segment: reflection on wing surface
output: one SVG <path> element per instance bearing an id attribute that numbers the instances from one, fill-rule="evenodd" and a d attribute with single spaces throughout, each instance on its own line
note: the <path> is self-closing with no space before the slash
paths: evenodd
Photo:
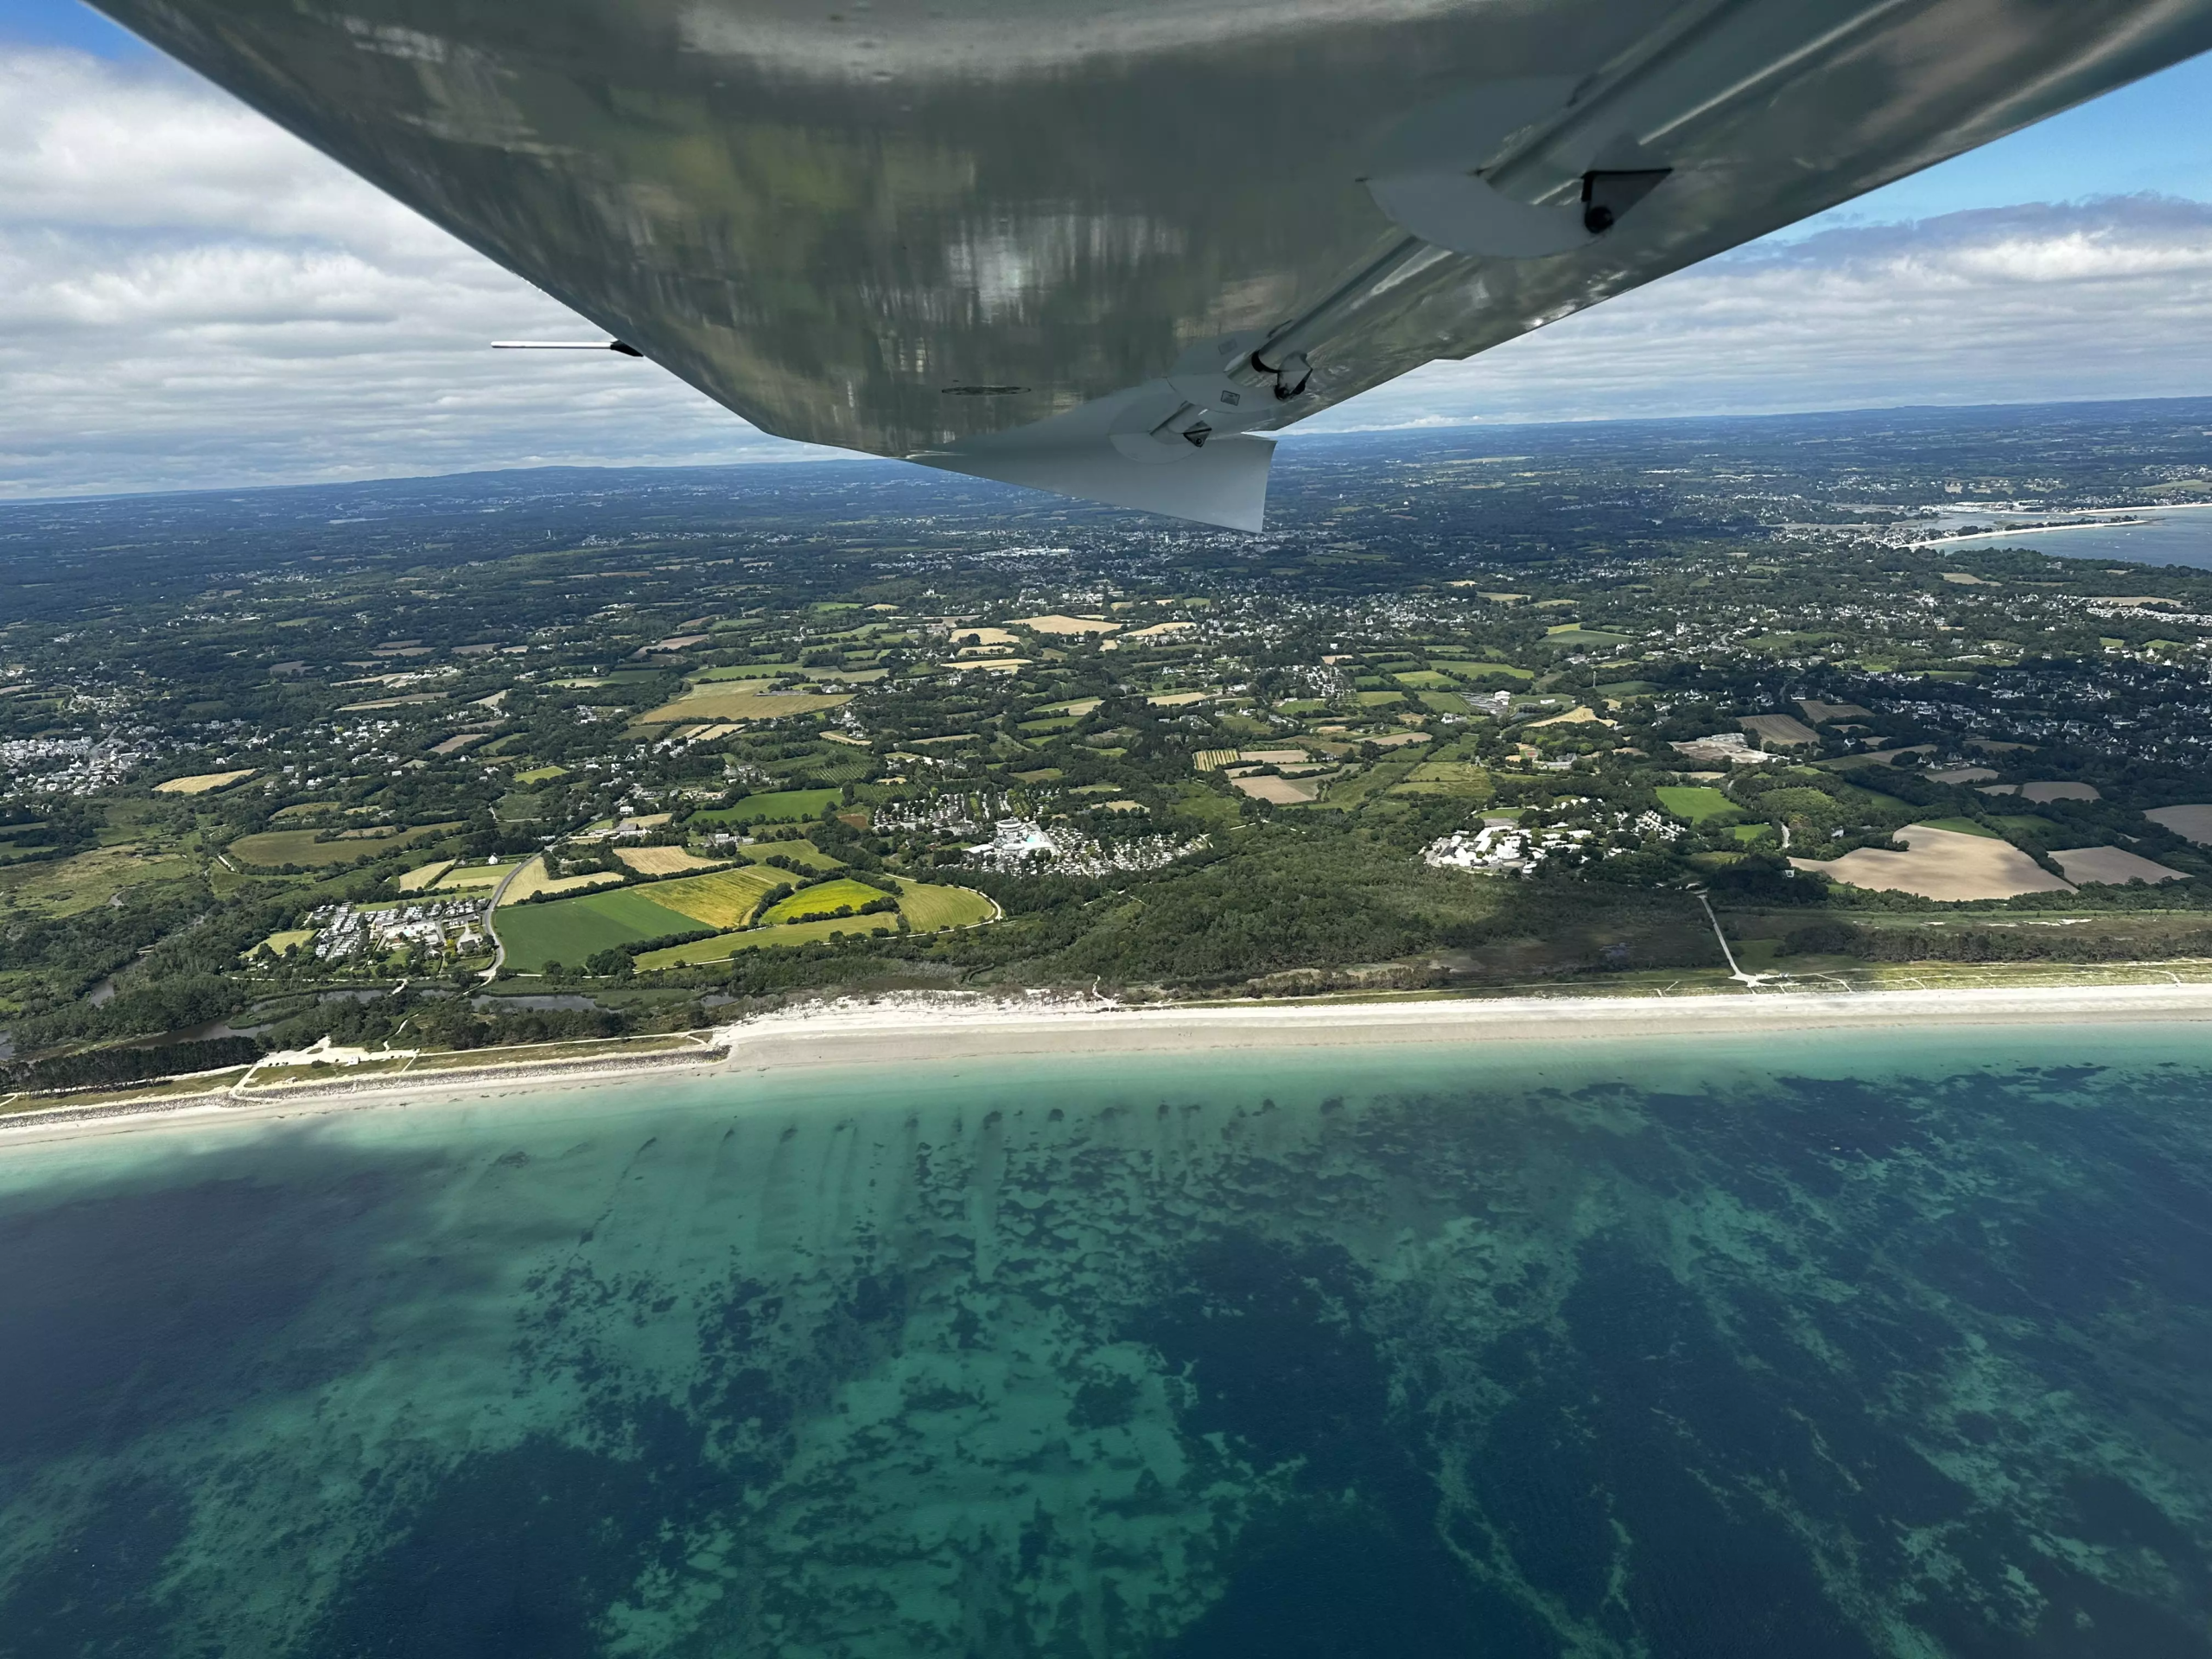
<path id="1" fill-rule="evenodd" d="M 2212 0 L 1694 0 L 1672 9 L 1614 0 L 97 0 L 105 10 L 766 431 L 1245 528 L 1259 524 L 1271 430 L 1440 357 L 1468 356 L 2212 46 Z"/>

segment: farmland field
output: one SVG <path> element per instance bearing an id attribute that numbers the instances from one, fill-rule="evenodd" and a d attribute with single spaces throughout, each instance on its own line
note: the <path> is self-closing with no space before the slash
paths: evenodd
<path id="1" fill-rule="evenodd" d="M 543 857 L 534 857 L 526 862 L 505 890 L 501 900 L 502 907 L 512 906 L 542 893 L 557 894 L 583 892 L 621 881 L 622 878 L 613 872 L 600 871 L 559 878 L 549 877 Z"/>
<path id="2" fill-rule="evenodd" d="M 341 840 L 317 841 L 318 830 L 304 830 L 267 831 L 238 838 L 226 849 L 234 861 L 265 867 L 287 865 L 317 866 L 351 864 L 365 854 L 379 853 L 461 827 L 457 823 L 350 834 Z"/>
<path id="3" fill-rule="evenodd" d="M 407 872 L 397 879 L 397 887 L 401 893 L 422 892 L 431 887 L 454 867 L 454 860 L 442 860 Z"/>
<path id="4" fill-rule="evenodd" d="M 154 792 L 188 795 L 194 795 L 218 791 L 252 776 L 253 769 L 243 769 L 174 779 L 155 785 Z"/>
<path id="5" fill-rule="evenodd" d="M 733 806 L 696 813 L 690 823 L 711 824 L 798 822 L 820 817 L 823 809 L 841 798 L 841 790 L 832 788 L 769 791 L 747 797 Z"/>
<path id="6" fill-rule="evenodd" d="M 510 861 L 487 865 L 473 863 L 459 864 L 450 868 L 437 882 L 437 891 L 443 893 L 466 889 L 486 889 L 497 887 L 518 865 L 518 861 Z"/>
<path id="7" fill-rule="evenodd" d="M 1503 677 L 1519 681 L 1527 681 L 1535 678 L 1534 671 L 1500 663 L 1486 661 L 1466 661 L 1447 658 L 1438 658 L 1438 665 L 1456 678 L 1465 681 L 1479 680 L 1487 677 Z"/>
<path id="8" fill-rule="evenodd" d="M 770 720 L 836 708 L 850 700 L 849 696 L 807 693 L 764 693 L 753 690 L 741 682 L 703 684 L 694 688 L 676 700 L 638 716 L 637 724 L 648 724 L 695 721 L 745 721 Z"/>
<path id="9" fill-rule="evenodd" d="M 1900 852 L 1860 847 L 1831 861 L 1790 860 L 1798 869 L 1816 872 L 1847 884 L 1868 889 L 1899 891 L 1940 901 L 1999 899 L 2032 892 L 2072 891 L 2069 884 L 2044 869 L 2025 854 L 1986 832 L 1968 835 L 1930 823 L 1908 826 L 1897 834 L 1910 850 Z"/>
<path id="10" fill-rule="evenodd" d="M 888 896 L 880 890 L 849 879 L 836 879 L 801 890 L 777 904 L 761 918 L 765 924 L 782 924 L 797 917 L 833 911 L 842 905 L 857 912 L 863 905 Z"/>
<path id="11" fill-rule="evenodd" d="M 617 849 L 615 856 L 634 871 L 652 876 L 698 872 L 716 868 L 730 861 L 726 859 L 702 859 L 681 848 L 664 845 Z"/>
<path id="12" fill-rule="evenodd" d="M 709 669 L 693 677 L 695 683 L 724 682 L 775 677 L 798 672 L 799 664 L 794 662 L 722 666 Z"/>
<path id="13" fill-rule="evenodd" d="M 1394 792 L 1430 794 L 1485 801 L 1492 792 L 1489 772 L 1477 763 L 1457 761 L 1426 761 L 1417 766 L 1405 782 L 1395 786 Z"/>
<path id="14" fill-rule="evenodd" d="M 967 888 L 908 882 L 901 897 L 900 910 L 917 932 L 935 931 L 970 925 L 993 918 L 995 906 L 986 896 Z"/>
<path id="15" fill-rule="evenodd" d="M 506 947 L 506 965 L 524 973 L 539 971 L 549 960 L 575 967 L 598 951 L 646 939 L 694 931 L 708 923 L 651 900 L 637 891 L 619 889 L 531 905 L 501 907 L 496 913 L 495 931 Z"/>
<path id="16" fill-rule="evenodd" d="M 679 912 L 694 925 L 726 929 L 740 926 L 749 919 L 761 896 L 791 878 L 769 867 L 750 866 L 657 884 L 651 890 L 656 905 Z"/>
<path id="17" fill-rule="evenodd" d="M 1660 786 L 1656 791 L 1663 807 L 1672 815 L 1694 824 L 1703 823 L 1706 819 L 1738 811 L 1738 807 L 1719 789 L 1706 785 Z"/>
<path id="18" fill-rule="evenodd" d="M 756 855 L 764 859 L 772 856 L 784 858 L 810 871 L 825 872 L 844 868 L 844 861 L 815 847 L 810 842 L 802 840 L 772 842 L 756 849 Z"/>
<path id="19" fill-rule="evenodd" d="M 823 921 L 765 926 L 642 954 L 636 960 L 640 970 L 721 962 L 741 952 L 766 948 L 791 947 L 826 939 L 837 931 L 850 937 L 896 930 L 897 917 L 889 912 Z M 993 919 L 995 908 L 986 896 L 965 888 L 907 882 L 899 908 L 916 934 L 971 925 Z M 861 887 L 855 884 L 829 884 L 793 895 L 791 913 L 804 913 L 827 902 L 855 902 L 850 899 L 826 899 L 833 887 Z"/>

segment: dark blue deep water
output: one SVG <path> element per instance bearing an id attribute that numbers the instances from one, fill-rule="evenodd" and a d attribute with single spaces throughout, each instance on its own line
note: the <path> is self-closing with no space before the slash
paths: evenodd
<path id="1" fill-rule="evenodd" d="M 2212 1053 L 2192 1027 L 1565 1047 L 1545 1057 L 1498 1047 L 753 1076 L 38 1144 L 0 1140 L 0 1656 L 1265 1656 L 2010 1657 L 2212 1656 Z"/>

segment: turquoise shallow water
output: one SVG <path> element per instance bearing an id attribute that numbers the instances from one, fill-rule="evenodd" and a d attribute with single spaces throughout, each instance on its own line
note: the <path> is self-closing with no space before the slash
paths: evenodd
<path id="1" fill-rule="evenodd" d="M 1328 1053 L 749 1076 L 0 1151 L 0 1654 L 272 1656 L 2152 1656 L 2212 1654 L 2212 1057 L 2190 1027 L 2000 1033 Z"/>

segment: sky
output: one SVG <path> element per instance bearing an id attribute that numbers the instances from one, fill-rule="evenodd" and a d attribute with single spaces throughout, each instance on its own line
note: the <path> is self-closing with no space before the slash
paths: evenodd
<path id="1" fill-rule="evenodd" d="M 827 454 L 761 435 L 653 365 L 589 353 L 516 355 L 486 350 L 490 338 L 595 338 L 590 326 L 73 0 L 0 0 L 0 498 L 309 481 L 553 464 L 693 464 L 791 459 Z M 1439 363 L 1324 414 L 1295 432 L 1946 404 L 2007 403 L 2212 394 L 2212 57 L 2208 55 L 1463 363 Z"/>

